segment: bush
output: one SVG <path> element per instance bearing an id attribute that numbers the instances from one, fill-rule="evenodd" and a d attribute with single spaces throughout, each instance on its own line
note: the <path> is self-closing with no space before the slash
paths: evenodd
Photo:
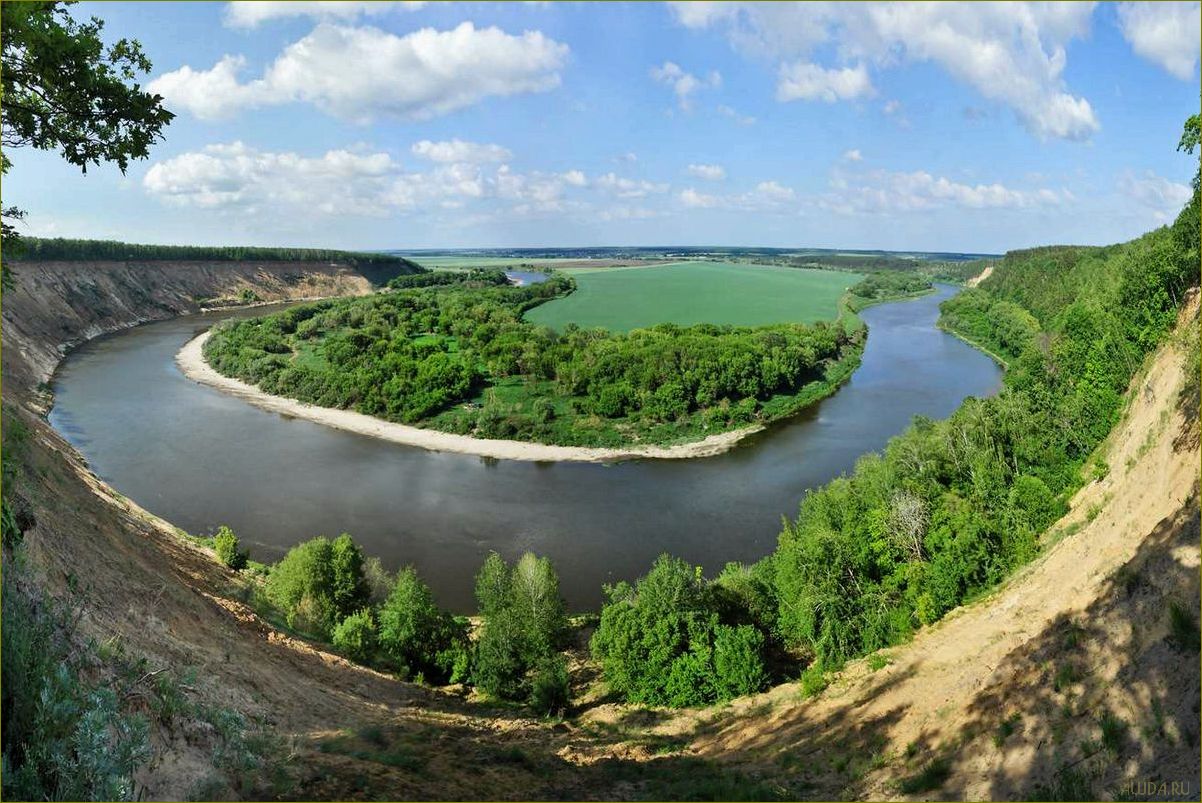
<path id="1" fill-rule="evenodd" d="M 239 549 L 239 539 L 229 527 L 221 525 L 214 537 L 214 546 L 217 557 L 220 562 L 231 569 L 238 570 L 245 568 L 247 561 L 247 554 Z"/>
<path id="2" fill-rule="evenodd" d="M 530 703 L 532 709 L 541 715 L 550 716 L 562 711 L 569 705 L 569 677 L 565 660 L 562 655 L 555 655 L 544 658 L 536 667 L 533 676 Z"/>
<path id="3" fill-rule="evenodd" d="M 149 756 L 147 722 L 143 717 L 123 712 L 112 688 L 88 684 L 81 671 L 88 661 L 70 648 L 68 618 L 53 602 L 32 589 L 22 589 L 20 565 L 4 558 L 0 643 L 0 710 L 3 732 L 2 797 L 13 800 L 134 800 L 133 773 Z"/>
<path id="4" fill-rule="evenodd" d="M 266 590 L 268 597 L 283 613 L 290 627 L 306 630 L 322 638 L 328 638 L 341 620 L 366 606 L 370 599 L 370 592 L 363 574 L 363 559 L 361 550 L 345 532 L 332 542 L 321 536 L 291 549 L 283 559 L 273 567 L 267 579 Z"/>
<path id="5" fill-rule="evenodd" d="M 367 663 L 375 656 L 377 647 L 377 633 L 375 619 L 369 609 L 363 609 L 344 618 L 334 629 L 332 639 L 333 645 L 337 651 L 354 661 L 360 663 Z"/>
<path id="6" fill-rule="evenodd" d="M 800 677 L 801 695 L 806 698 L 815 696 L 826 689 L 829 683 L 821 662 L 815 662 L 802 672 Z"/>
<path id="7" fill-rule="evenodd" d="M 601 663 L 607 684 L 629 702 L 673 706 L 701 705 L 760 690 L 768 678 L 763 659 L 764 636 L 754 625 L 736 623 L 736 618 L 750 619 L 748 612 L 731 606 L 731 596 L 706 583 L 698 568 L 665 555 L 657 559 L 649 573 L 632 586 L 624 582 L 607 589 L 610 601 L 602 608 L 600 624 L 590 644 L 594 655 Z"/>
<path id="8" fill-rule="evenodd" d="M 513 700 L 533 699 L 531 673 L 556 656 L 567 623 L 557 577 L 549 560 L 526 552 L 512 569 L 498 554 L 490 553 L 477 577 L 476 594 L 484 624 L 476 649 L 475 682 L 483 690 L 494 697 Z"/>
<path id="9" fill-rule="evenodd" d="M 379 612 L 381 649 L 407 672 L 415 674 L 420 672 L 431 680 L 445 680 L 455 675 L 456 661 L 460 661 L 460 670 L 467 650 L 467 630 L 448 613 L 438 608 L 430 590 L 420 579 L 412 567 L 406 567 L 398 573 L 392 590 Z"/>

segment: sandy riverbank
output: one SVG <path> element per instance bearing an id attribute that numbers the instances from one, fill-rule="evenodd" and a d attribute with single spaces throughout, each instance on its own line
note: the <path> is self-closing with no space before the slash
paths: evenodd
<path id="1" fill-rule="evenodd" d="M 222 375 L 212 368 L 203 358 L 203 346 L 210 333 L 206 332 L 188 342 L 176 355 L 176 362 L 185 376 L 192 380 L 226 392 L 263 409 L 312 421 L 324 425 L 427 450 L 451 452 L 501 459 L 555 462 L 615 462 L 633 459 L 681 459 L 713 456 L 729 450 L 745 437 L 761 430 L 762 426 L 757 425 L 710 436 L 702 440 L 668 447 L 654 446 L 635 446 L 624 448 L 602 448 L 559 446 L 520 441 L 484 439 L 420 428 L 386 421 L 356 412 L 322 407 L 268 394 L 245 382 Z"/>

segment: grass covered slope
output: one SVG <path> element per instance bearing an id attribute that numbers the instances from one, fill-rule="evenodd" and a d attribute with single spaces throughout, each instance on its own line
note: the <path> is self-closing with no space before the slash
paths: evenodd
<path id="1" fill-rule="evenodd" d="M 822 321 L 814 324 L 786 323 L 750 328 L 708 324 L 686 327 L 669 324 L 622 334 L 570 326 L 560 333 L 524 320 L 523 313 L 572 289 L 572 280 L 560 276 L 538 285 L 508 287 L 498 271 L 478 271 L 468 274 L 424 274 L 395 281 L 393 291 L 368 298 L 326 302 L 216 327 L 204 346 L 204 356 L 215 371 L 256 385 L 265 393 L 460 435 L 583 447 L 679 444 L 786 416 L 829 393 L 855 369 L 864 331 Z"/>
<path id="2" fill-rule="evenodd" d="M 577 291 L 527 312 L 529 322 L 559 330 L 572 322 L 583 328 L 602 327 L 618 332 L 668 323 L 686 326 L 706 323 L 751 326 L 791 322 L 809 323 L 837 318 L 839 299 L 845 291 L 863 277 L 856 274 L 817 270 L 781 268 L 717 262 L 689 262 L 614 272 L 587 272 L 576 275 Z"/>

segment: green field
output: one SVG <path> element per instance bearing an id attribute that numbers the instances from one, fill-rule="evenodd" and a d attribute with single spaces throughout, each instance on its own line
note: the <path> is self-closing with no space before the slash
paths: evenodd
<path id="1" fill-rule="evenodd" d="M 787 322 L 811 322 L 838 317 L 838 300 L 847 288 L 863 277 L 852 273 L 713 262 L 687 262 L 669 265 L 599 272 L 571 271 L 579 288 L 567 297 L 550 301 L 527 312 L 526 320 L 560 330 L 568 323 L 624 331 L 668 322 L 686 325 L 705 323 L 751 326 Z"/>

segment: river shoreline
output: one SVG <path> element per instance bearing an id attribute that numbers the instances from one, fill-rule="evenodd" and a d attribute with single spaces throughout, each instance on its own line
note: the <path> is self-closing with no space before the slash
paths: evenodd
<path id="1" fill-rule="evenodd" d="M 709 436 L 701 440 L 672 446 L 636 446 L 617 448 L 560 446 L 512 440 L 484 439 L 395 423 L 352 411 L 323 407 L 269 394 L 243 381 L 222 375 L 209 365 L 203 355 L 203 347 L 211 332 L 207 331 L 189 341 L 176 355 L 176 363 L 186 378 L 237 397 L 259 408 L 403 445 L 417 447 L 430 451 L 477 455 L 486 458 L 539 462 L 566 462 L 609 463 L 642 459 L 688 459 L 713 456 L 729 451 L 743 439 L 765 429 L 759 424 Z"/>

